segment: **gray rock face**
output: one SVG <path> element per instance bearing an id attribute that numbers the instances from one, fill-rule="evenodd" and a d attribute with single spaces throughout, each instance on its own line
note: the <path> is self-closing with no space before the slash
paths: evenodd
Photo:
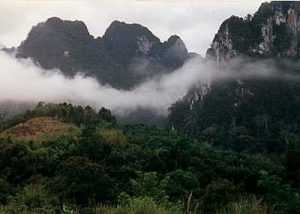
<path id="1" fill-rule="evenodd" d="M 241 18 L 233 16 L 223 22 L 218 32 L 215 36 L 211 45 L 211 47 L 207 52 L 207 57 L 215 59 L 219 62 L 226 61 L 230 58 L 237 55 L 245 55 L 259 57 L 280 57 L 299 58 L 300 54 L 300 48 L 299 44 L 300 38 L 300 2 L 290 2 L 279 2 L 263 3 L 253 17 L 249 15 L 245 18 Z"/>

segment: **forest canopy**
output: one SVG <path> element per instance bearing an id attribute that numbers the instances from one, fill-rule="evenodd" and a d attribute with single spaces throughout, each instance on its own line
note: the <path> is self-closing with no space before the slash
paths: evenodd
<path id="1" fill-rule="evenodd" d="M 27 111 L 19 115 L 4 119 L 1 123 L 1 130 L 8 129 L 31 118 L 50 117 L 61 122 L 75 125 L 76 127 L 58 136 L 42 136 L 31 141 L 11 136 L 0 139 L 0 193 L 1 213 L 58 213 L 62 212 L 85 213 L 142 213 L 138 210 L 144 209 L 144 213 L 238 213 L 234 207 L 241 207 L 247 210 L 253 209 L 252 213 L 295 213 L 299 210 L 300 158 L 300 152 L 296 142 L 290 143 L 286 150 L 279 154 L 260 154 L 242 153 L 231 150 L 221 150 L 211 145 L 208 141 L 196 140 L 178 132 L 144 125 L 119 125 L 109 110 L 102 108 L 98 113 L 90 107 L 74 106 L 70 104 L 46 104 L 40 103 L 35 109 Z"/>

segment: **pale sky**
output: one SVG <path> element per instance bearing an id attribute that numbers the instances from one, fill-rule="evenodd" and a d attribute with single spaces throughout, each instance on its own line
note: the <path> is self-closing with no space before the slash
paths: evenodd
<path id="1" fill-rule="evenodd" d="M 95 37 L 102 36 L 111 22 L 115 20 L 124 21 L 128 23 L 138 23 L 148 28 L 163 41 L 167 40 L 169 36 L 176 34 L 180 36 L 185 43 L 189 51 L 198 53 L 204 55 L 220 25 L 223 21 L 233 15 L 244 17 L 248 14 L 253 14 L 258 8 L 263 1 L 253 0 L 232 0 L 227 1 L 215 0 L 211 1 L 207 0 L 169 0 L 165 1 L 161 0 L 124 0 L 122 1 L 94 0 L 0 0 L 0 44 L 7 47 L 18 46 L 22 40 L 24 40 L 32 26 L 49 18 L 55 16 L 69 20 L 83 20 L 87 26 L 90 33 Z"/>

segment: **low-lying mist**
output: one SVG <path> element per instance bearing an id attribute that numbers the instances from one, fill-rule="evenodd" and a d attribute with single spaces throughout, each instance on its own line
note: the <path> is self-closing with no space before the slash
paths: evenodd
<path id="1" fill-rule="evenodd" d="M 226 66 L 221 66 L 211 62 L 206 62 L 200 57 L 196 57 L 189 60 L 179 69 L 171 73 L 158 76 L 148 80 L 133 89 L 128 91 L 115 89 L 108 85 L 100 85 L 96 79 L 78 74 L 73 78 L 67 78 L 58 70 L 43 70 L 28 59 L 17 59 L 12 56 L 0 51 L 0 63 L 1 67 L 0 72 L 0 103 L 5 102 L 36 103 L 41 101 L 57 103 L 64 102 L 69 102 L 76 105 L 89 105 L 97 109 L 104 107 L 111 109 L 117 116 L 126 116 L 139 109 L 150 109 L 158 115 L 166 116 L 168 113 L 168 108 L 178 100 L 184 97 L 190 88 L 200 83 L 209 83 L 215 80 L 258 78 L 287 78 L 293 80 L 299 80 L 299 76 L 282 72 L 278 70 L 277 62 L 273 60 L 253 60 L 242 58 L 237 58 L 233 60 Z M 286 61 L 284 66 L 290 66 L 291 62 Z M 294 63 L 295 67 L 299 66 Z"/>
<path id="2" fill-rule="evenodd" d="M 78 74 L 73 78 L 67 78 L 58 70 L 44 70 L 37 66 L 30 59 L 17 59 L 0 51 L 0 62 L 1 66 L 0 75 L 0 102 L 10 101 L 21 102 L 29 102 L 36 103 L 41 101 L 46 102 L 69 102 L 74 104 L 89 105 L 97 109 L 103 106 L 110 109 L 115 113 L 120 115 L 127 114 L 137 109 L 142 108 L 153 109 L 157 114 L 166 115 L 168 107 L 177 100 L 185 95 L 189 88 L 194 84 L 203 78 L 201 74 L 205 74 L 205 66 L 200 66 L 202 59 L 196 58 L 192 59 L 181 68 L 172 73 L 155 77 L 146 81 L 130 91 L 118 90 L 107 85 L 100 85 L 96 79 Z"/>

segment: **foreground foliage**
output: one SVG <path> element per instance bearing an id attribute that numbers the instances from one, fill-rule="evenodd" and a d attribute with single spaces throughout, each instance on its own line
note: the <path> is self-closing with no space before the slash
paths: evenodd
<path id="1" fill-rule="evenodd" d="M 258 214 L 273 213 L 297 213 L 300 207 L 298 186 L 299 182 L 299 164 L 288 164 L 293 162 L 291 158 L 300 153 L 296 145 L 291 145 L 285 153 L 267 156 L 256 154 L 249 154 L 217 149 L 205 142 L 197 141 L 171 130 L 163 130 L 148 126 L 140 125 L 118 125 L 109 110 L 103 109 L 97 114 L 90 108 L 75 107 L 65 104 L 59 105 L 40 105 L 36 109 L 5 121 L 2 127 L 10 127 L 18 121 L 27 119 L 31 117 L 48 116 L 55 117 L 62 121 L 76 124 L 80 130 L 56 137 L 41 138 L 37 140 L 7 139 L 0 140 L 0 213 L 133 213 L 143 213 L 147 214 L 156 213 L 236 213 Z M 74 109 L 84 109 L 82 115 L 76 113 L 72 114 Z"/>

